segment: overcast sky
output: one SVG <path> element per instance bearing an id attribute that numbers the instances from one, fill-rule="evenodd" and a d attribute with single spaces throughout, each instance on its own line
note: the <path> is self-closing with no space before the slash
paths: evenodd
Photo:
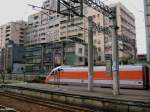
<path id="1" fill-rule="evenodd" d="M 0 0 L 0 25 L 4 24 L 10 21 L 21 20 L 19 19 L 27 20 L 28 16 L 29 15 L 36 12 L 37 11 L 33 11 L 32 8 L 27 5 L 28 4 L 32 4 L 40 6 L 43 4 L 41 3 L 45 0 Z M 137 43 L 138 53 L 141 54 L 146 52 L 145 37 L 144 19 L 143 2 L 143 0 L 100 0 L 105 2 L 104 3 L 108 4 L 116 2 L 121 2 L 123 4 L 135 15 L 136 19 L 136 25 Z"/>

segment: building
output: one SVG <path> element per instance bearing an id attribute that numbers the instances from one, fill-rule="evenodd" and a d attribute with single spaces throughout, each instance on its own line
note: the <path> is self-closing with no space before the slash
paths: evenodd
<path id="1" fill-rule="evenodd" d="M 65 39 L 74 38 L 78 38 L 82 40 L 86 43 L 88 43 L 88 22 L 87 18 L 83 18 L 75 16 L 71 17 L 71 21 L 66 16 L 58 14 L 55 12 L 53 12 L 45 10 L 41 10 L 41 11 L 35 14 L 29 16 L 28 21 L 28 23 L 27 36 L 25 44 L 26 46 L 38 44 L 47 43 L 55 41 L 61 41 Z M 129 60 L 130 59 L 135 59 L 136 55 L 136 45 L 135 24 L 135 19 L 133 14 L 126 8 L 120 3 L 115 4 L 110 6 L 116 8 L 117 16 L 117 24 L 119 27 L 118 36 L 119 34 L 119 53 L 120 61 L 125 59 Z M 103 32 L 99 32 L 95 30 L 94 29 L 94 34 L 93 38 L 94 40 L 94 44 L 97 54 L 96 59 L 96 63 L 99 64 L 105 62 L 106 59 L 111 57 L 112 51 L 111 34 L 107 34 Z M 88 6 L 84 5 L 84 9 L 83 12 L 86 17 L 91 16 L 93 17 L 93 21 L 97 24 L 102 27 L 108 27 L 110 24 L 109 19 L 106 17 L 101 13 Z M 56 0 L 47 0 L 43 3 L 43 7 L 50 9 L 56 10 L 57 5 Z"/>
<path id="2" fill-rule="evenodd" d="M 4 60 L 5 62 L 4 57 L 4 49 L 0 49 L 0 72 L 1 74 L 4 70 Z"/>
<path id="3" fill-rule="evenodd" d="M 61 15 L 58 14 L 54 12 L 50 12 L 46 10 L 41 10 L 41 11 L 35 14 L 29 16 L 28 21 L 28 25 L 26 42 L 26 46 L 44 43 L 48 43 L 54 41 L 61 41 L 65 39 L 72 38 L 78 38 L 82 40 L 86 43 L 88 42 L 87 37 L 88 37 L 87 26 L 88 28 L 87 20 L 80 17 L 74 16 L 70 22 L 68 19 L 68 17 Z M 103 41 L 104 41 L 103 35 L 102 33 L 97 33 L 95 34 L 94 35 L 94 41 L 97 52 L 99 52 L 97 57 L 99 60 L 99 61 L 103 60 L 104 61 L 104 55 L 101 54 L 104 52 Z M 103 26 L 103 15 L 99 12 L 98 12 L 91 8 L 87 8 L 87 6 L 84 6 L 84 14 L 88 16 L 88 15 L 93 14 L 92 16 L 94 17 L 94 21 L 99 24 L 101 23 Z M 55 4 L 56 0 L 55 2 L 51 2 L 48 0 L 43 3 L 43 7 L 47 8 L 51 8 L 49 7 L 51 3 Z M 103 58 L 101 58 L 102 56 Z"/>
<path id="4" fill-rule="evenodd" d="M 146 54 L 138 54 L 137 57 L 138 62 L 141 63 L 141 62 L 145 63 L 147 58 L 146 59 Z"/>
<path id="5" fill-rule="evenodd" d="M 45 10 L 41 10 L 41 11 L 35 14 L 29 16 L 28 19 L 28 24 L 27 33 L 26 44 L 25 44 L 26 46 L 31 45 L 43 43 L 47 43 L 53 41 L 58 41 L 59 39 L 59 15 L 56 13 Z M 49 9 L 56 10 L 55 8 L 56 8 L 57 1 L 55 0 L 47 0 L 44 2 L 43 3 L 42 7 Z"/>
<path id="6" fill-rule="evenodd" d="M 0 63 L 2 65 L 0 65 L 3 71 L 11 72 L 15 69 L 18 69 L 14 67 L 14 63 L 16 66 L 16 64 L 20 65 L 18 64 L 24 64 L 24 39 L 26 35 L 26 22 L 22 21 L 17 21 L 15 22 L 10 22 L 6 24 L 1 26 L 0 29 L 0 47 L 1 51 L 0 53 L 2 54 L 0 54 L 2 58 L 0 58 L 2 63 Z"/>
<path id="7" fill-rule="evenodd" d="M 26 26 L 26 22 L 22 21 L 18 21 L 14 22 L 10 22 L 4 25 L 0 26 L 0 48 L 5 48 L 5 43 L 6 45 L 7 41 L 11 40 L 12 41 L 16 44 L 20 45 L 24 45 L 24 40 L 26 33 L 25 35 Z"/>
<path id="8" fill-rule="evenodd" d="M 53 68 L 57 66 L 63 65 L 83 65 L 87 64 L 87 45 L 81 39 L 77 38 L 71 38 L 62 41 L 58 41 L 46 43 L 37 44 L 31 45 L 26 47 L 26 71 L 28 72 L 32 72 L 33 74 L 38 72 L 39 73 L 48 72 Z"/>
<path id="9" fill-rule="evenodd" d="M 147 57 L 147 61 L 150 61 L 150 0 L 142 0 L 144 1 L 144 5 L 145 17 L 145 22 L 146 36 L 146 45 Z"/>
<path id="10" fill-rule="evenodd" d="M 120 3 L 117 3 L 109 6 L 116 10 L 116 15 L 117 25 L 119 28 L 117 32 L 118 36 L 118 42 L 119 56 L 120 62 L 128 61 L 131 60 L 135 60 L 136 58 L 137 51 L 136 42 L 135 24 L 135 18 L 133 14 L 124 6 Z M 107 39 L 106 43 L 110 43 L 109 45 L 107 44 L 105 46 L 106 50 L 104 51 L 108 52 L 106 51 L 111 51 L 111 43 L 111 39 Z"/>
<path id="11" fill-rule="evenodd" d="M 17 44 L 12 41 L 9 41 L 6 45 L 4 49 L 5 57 L 5 67 L 8 73 L 22 73 L 25 65 L 24 66 L 25 62 L 25 58 L 24 54 L 25 56 L 24 52 L 25 54 L 24 50 L 24 46 Z"/>

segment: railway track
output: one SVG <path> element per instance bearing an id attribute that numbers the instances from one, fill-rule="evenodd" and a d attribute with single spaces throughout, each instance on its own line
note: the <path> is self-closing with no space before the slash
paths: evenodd
<path id="1" fill-rule="evenodd" d="M 64 104 L 48 100 L 49 99 L 45 99 L 37 97 L 30 96 L 22 94 L 18 94 L 13 92 L 8 92 L 4 91 L 6 92 L 0 92 L 0 96 L 1 95 L 15 99 L 31 103 L 36 104 L 43 106 L 52 108 L 64 111 L 65 112 L 95 112 L 95 110 L 84 107 L 74 106 L 68 104 Z M 99 112 L 98 110 L 97 112 Z"/>

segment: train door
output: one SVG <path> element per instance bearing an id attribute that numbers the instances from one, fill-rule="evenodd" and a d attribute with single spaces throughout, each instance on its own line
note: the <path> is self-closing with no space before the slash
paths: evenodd
<path id="1" fill-rule="evenodd" d="M 149 81 L 149 68 L 147 66 L 143 66 L 143 88 L 145 89 L 149 89 L 150 86 Z"/>

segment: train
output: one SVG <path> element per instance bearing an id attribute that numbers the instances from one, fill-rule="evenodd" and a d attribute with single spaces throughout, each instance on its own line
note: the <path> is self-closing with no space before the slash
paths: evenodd
<path id="1" fill-rule="evenodd" d="M 120 87 L 123 88 L 132 88 L 149 89 L 150 87 L 150 73 L 149 68 L 148 66 L 140 65 L 120 65 L 119 68 L 119 77 Z M 48 83 L 55 83 L 73 85 L 86 85 L 88 82 L 88 67 L 82 66 L 84 67 L 78 66 L 59 66 L 55 68 L 47 75 L 45 82 Z M 109 75 L 106 70 L 106 67 L 104 66 L 94 66 L 93 84 L 93 85 L 103 87 L 112 87 L 112 82 L 113 80 L 112 75 Z"/>

